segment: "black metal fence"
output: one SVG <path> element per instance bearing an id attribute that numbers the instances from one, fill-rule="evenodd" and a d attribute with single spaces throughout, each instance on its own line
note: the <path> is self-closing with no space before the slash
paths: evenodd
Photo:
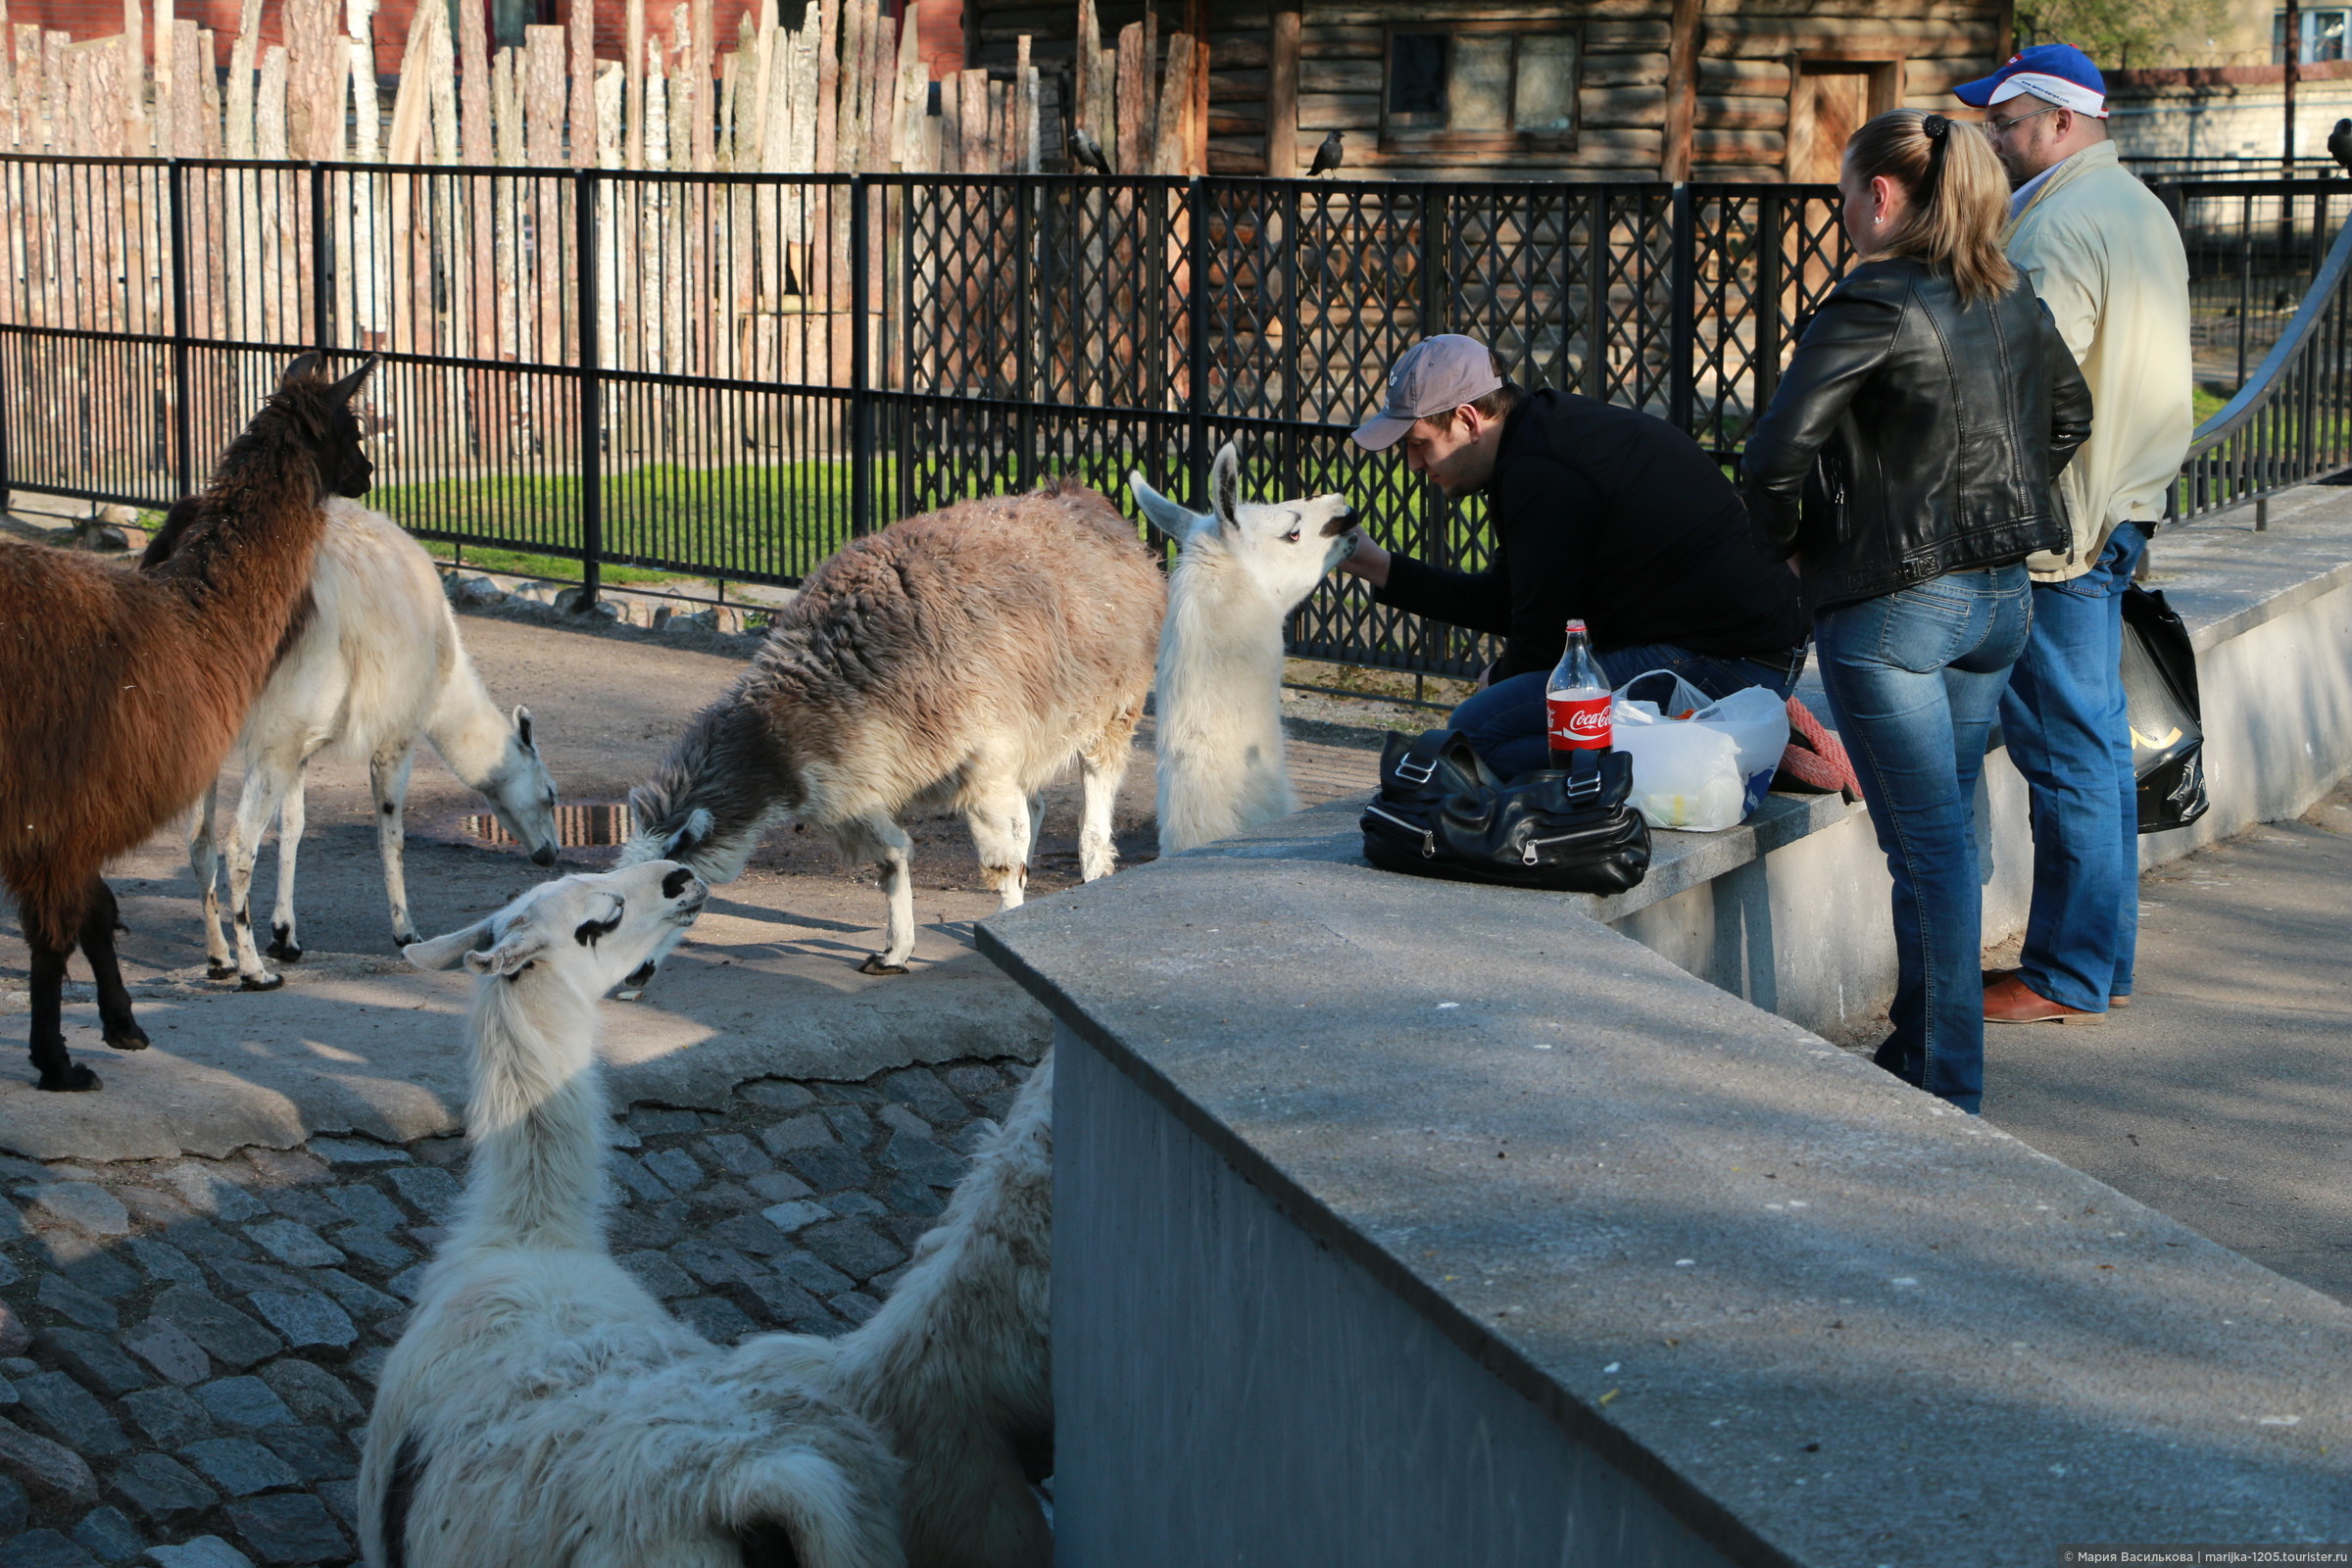
<path id="1" fill-rule="evenodd" d="M 1057 176 L 773 176 L 0 157 L 0 485 L 161 508 L 190 487 L 298 348 L 384 355 L 373 403 L 382 423 L 375 503 L 426 539 L 573 562 L 590 587 L 616 564 L 734 582 L 792 583 L 857 533 L 953 500 L 1072 472 L 1120 499 L 1133 468 L 1176 495 L 1197 495 L 1215 447 L 1235 440 L 1260 493 L 1348 492 L 1385 543 L 1470 569 L 1489 559 L 1484 520 L 1346 437 L 1381 402 L 1393 359 L 1433 331 L 1480 335 L 1521 380 L 1568 387 L 1670 417 L 1728 460 L 1770 396 L 1801 315 L 1834 284 L 1847 261 L 1832 187 L 1636 184 L 1451 184 Z M 2233 390 L 2286 324 L 2274 296 L 2299 298 L 2351 204 L 2321 179 L 2162 187 L 2189 239 L 2216 391 Z M 1299 654 L 1433 673 L 1468 673 L 1487 657 L 1481 638 L 1380 609 L 1348 578 L 1310 599 L 1293 630 Z"/>

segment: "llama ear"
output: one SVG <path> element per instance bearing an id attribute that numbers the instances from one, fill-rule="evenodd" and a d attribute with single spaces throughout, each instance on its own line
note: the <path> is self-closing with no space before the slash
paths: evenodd
<path id="1" fill-rule="evenodd" d="M 423 970 L 441 970 L 449 968 L 474 948 L 490 946 L 493 920 L 487 918 L 466 928 L 407 946 L 403 950 L 404 956 L 415 966 Z"/>
<path id="2" fill-rule="evenodd" d="M 1210 486 L 1213 515 L 1219 526 L 1228 531 L 1237 531 L 1239 527 L 1238 511 L 1241 501 L 1238 451 L 1234 444 L 1228 443 L 1218 453 L 1212 464 Z"/>
<path id="3" fill-rule="evenodd" d="M 278 390 L 283 393 L 299 386 L 311 385 L 324 379 L 325 362 L 318 352 L 305 352 L 292 361 L 281 375 Z"/>
<path id="4" fill-rule="evenodd" d="M 706 808 L 697 808 L 690 811 L 685 822 L 665 842 L 662 858 L 668 860 L 682 862 L 710 839 L 714 823 L 713 815 Z"/>
<path id="5" fill-rule="evenodd" d="M 370 355 L 351 374 L 333 383 L 329 390 L 329 399 L 338 404 L 347 404 L 360 390 L 367 379 L 380 363 L 380 356 Z"/>
<path id="6" fill-rule="evenodd" d="M 548 944 L 544 933 L 534 927 L 526 925 L 493 947 L 466 952 L 464 956 L 465 967 L 476 975 L 514 976 L 525 968 L 547 950 Z"/>
<path id="7" fill-rule="evenodd" d="M 1186 541 L 1201 526 L 1204 519 L 1167 499 L 1152 487 L 1139 470 L 1131 472 L 1129 483 L 1131 493 L 1148 520 L 1161 531 L 1180 542 Z"/>
<path id="8" fill-rule="evenodd" d="M 519 743 L 525 750 L 535 751 L 531 714 L 527 707 L 518 706 L 514 710 L 513 720 Z"/>

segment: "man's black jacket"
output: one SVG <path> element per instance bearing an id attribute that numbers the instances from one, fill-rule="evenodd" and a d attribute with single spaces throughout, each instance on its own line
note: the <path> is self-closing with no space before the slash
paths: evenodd
<path id="1" fill-rule="evenodd" d="M 1807 630 L 1794 576 L 1757 551 L 1740 498 L 1715 464 L 1689 436 L 1656 417 L 1574 394 L 1544 388 L 1521 399 L 1506 416 L 1495 466 L 1485 492 L 1495 546 L 1489 568 L 1475 573 L 1437 567 L 1396 553 L 1378 602 L 1508 639 L 1493 679 L 1548 668 L 1562 653 L 1566 620 L 1584 618 L 1600 652 L 1661 642 L 1715 656 L 1776 656 L 1801 642 Z"/>
<path id="2" fill-rule="evenodd" d="M 2071 353 L 2023 275 L 2002 296 L 1963 306 L 1952 281 L 1914 259 L 1872 261 L 1850 272 L 1814 316 L 1742 455 L 1742 474 L 1760 547 L 1779 557 L 1801 553 L 1807 604 L 1819 610 L 1878 596 L 1953 571 L 1999 564 L 2071 543 L 2051 484 L 2091 430 L 2091 396 Z"/>

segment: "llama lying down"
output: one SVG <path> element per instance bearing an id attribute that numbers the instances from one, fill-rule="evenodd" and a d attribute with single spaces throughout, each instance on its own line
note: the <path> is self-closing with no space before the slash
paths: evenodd
<path id="1" fill-rule="evenodd" d="M 1090 881 L 1112 869 L 1111 811 L 1151 676 L 1165 596 L 1161 575 L 1131 525 L 1102 495 L 1058 480 L 1030 495 L 980 499 L 904 520 L 854 543 L 818 567 L 774 623 L 751 669 L 691 722 L 659 773 L 631 796 L 637 833 L 620 856 L 623 865 L 660 857 L 681 860 L 713 884 L 734 880 L 770 825 L 793 816 L 828 837 L 849 860 L 876 862 L 889 908 L 885 950 L 860 965 L 867 974 L 902 974 L 915 939 L 908 838 L 897 819 L 908 808 L 955 807 L 964 812 L 987 882 L 1007 908 L 1022 903 L 1042 789 L 1075 758 L 1082 773 L 1081 872 Z"/>
<path id="2" fill-rule="evenodd" d="M 906 1464 L 900 1513 L 909 1568 L 1048 1568 L 1054 1554 L 1051 1532 L 1031 1485 L 1053 1471 L 1053 1418 L 1049 1343 L 1052 1202 L 1051 1056 L 1025 1084 L 1002 1130 L 983 1147 L 937 1226 L 918 1240 L 912 1264 L 874 1318 L 840 1339 L 771 1334 L 746 1343 L 746 1353 L 806 1383 L 871 1423 Z"/>
<path id="3" fill-rule="evenodd" d="M 539 755 L 527 708 L 505 713 L 493 705 L 466 650 L 429 556 L 390 518 L 351 501 L 331 497 L 311 576 L 312 614 L 279 657 L 237 740 L 245 782 L 225 846 L 234 948 L 221 936 L 215 869 L 216 781 L 199 803 L 191 821 L 190 859 L 203 890 L 208 971 L 216 980 L 237 975 L 244 990 L 270 990 L 282 983 L 257 952 L 250 893 L 255 855 L 273 814 L 279 819 L 275 901 L 267 955 L 289 964 L 302 956 L 293 897 L 298 848 L 305 826 L 305 773 L 312 757 L 329 746 L 367 761 L 395 943 L 416 943 L 405 888 L 403 809 L 416 740 L 424 735 L 463 781 L 485 796 L 508 832 L 544 867 L 557 858 L 556 788 Z M 149 547 L 143 569 L 169 559 L 178 539 L 170 522 Z"/>
<path id="4" fill-rule="evenodd" d="M 464 963 L 478 976 L 468 1024 L 474 1079 L 466 1122 L 474 1147 L 463 1208 L 426 1276 L 410 1323 L 386 1363 L 367 1433 L 359 1504 L 367 1560 L 383 1568 L 886 1568 L 905 1561 L 898 1543 L 899 1461 L 869 1424 L 751 1349 L 720 1350 L 683 1326 L 611 1257 L 601 1234 L 601 1167 L 609 1116 L 596 1051 L 598 998 L 680 940 L 709 891 L 686 867 L 659 860 L 606 874 L 569 876 L 541 885 L 477 925 L 408 949 L 420 968 Z"/>
<path id="5" fill-rule="evenodd" d="M 1298 808 L 1287 770 L 1279 699 L 1286 656 L 1285 622 L 1292 612 L 1354 547 L 1353 514 L 1346 497 L 1327 495 L 1289 503 L 1251 504 L 1241 499 L 1238 453 L 1230 443 L 1217 454 L 1210 472 L 1211 514 L 1200 515 L 1164 498 L 1135 472 L 1130 487 L 1149 519 L 1179 542 L 1182 551 L 1171 568 L 1156 669 L 1157 810 L 1160 854 L 1172 854 L 1226 837 Z"/>

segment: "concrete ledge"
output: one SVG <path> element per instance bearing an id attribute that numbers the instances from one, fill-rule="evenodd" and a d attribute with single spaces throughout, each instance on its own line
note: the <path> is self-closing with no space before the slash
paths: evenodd
<path id="1" fill-rule="evenodd" d="M 2299 815 L 2352 769 L 2352 488 L 2310 486 L 2278 499 L 2266 533 L 2238 520 L 2164 530 L 2154 543 L 2151 585 L 2165 590 L 2199 649 L 2211 811 L 2194 827 L 2140 839 L 2142 867 L 2160 864 L 2259 822 Z M 1892 995 L 1894 972 L 1888 877 L 1865 809 L 1831 796 L 1772 796 L 1747 824 L 1719 834 L 1653 833 L 1653 865 L 1641 886 L 1610 898 L 1553 895 L 1559 906 L 1610 925 L 1710 982 L 1806 1027 L 1841 1035 L 1875 1016 Z M 1984 943 L 1992 946 L 2023 928 L 2031 898 L 2032 848 L 2025 786 L 1996 741 L 1978 797 Z M 1292 817 L 1238 840 L 1190 852 L 1191 857 L 1361 862 L 1352 806 L 1336 806 Z M 1831 714 L 1816 674 L 1809 673 L 1798 695 L 1827 722 Z"/>
<path id="2" fill-rule="evenodd" d="M 2352 1525 L 2352 1313 L 1695 978 L 1546 895 L 1403 879 L 1327 859 L 1225 855 L 1179 857 L 990 919 L 980 941 L 1058 1020 L 1055 1353 L 1060 1557 L 1067 1564 L 1556 1562 L 1983 1565 L 2052 1561 L 2061 1542 L 2344 1540 Z"/>

